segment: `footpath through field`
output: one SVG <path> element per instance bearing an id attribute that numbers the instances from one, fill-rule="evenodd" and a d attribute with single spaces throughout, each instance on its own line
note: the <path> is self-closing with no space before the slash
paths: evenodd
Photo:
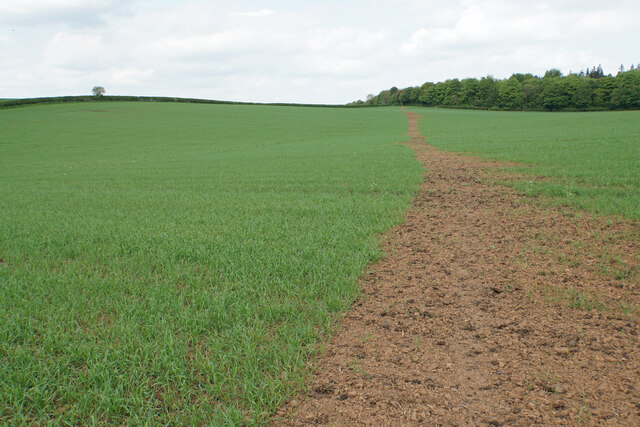
<path id="1" fill-rule="evenodd" d="M 385 258 L 371 267 L 362 282 L 363 293 L 332 340 L 325 355 L 317 361 L 316 374 L 306 396 L 294 399 L 273 417 L 273 424 L 300 425 L 320 424 L 343 425 L 485 425 L 578 424 L 640 425 L 640 366 L 639 319 L 640 287 L 637 280 L 639 246 L 637 222 L 596 218 L 581 213 L 533 206 L 505 187 L 491 185 L 491 169 L 499 165 L 439 151 L 427 145 L 417 130 L 417 114 L 408 112 L 411 146 L 428 169 L 421 190 L 404 222 L 385 237 Z"/>

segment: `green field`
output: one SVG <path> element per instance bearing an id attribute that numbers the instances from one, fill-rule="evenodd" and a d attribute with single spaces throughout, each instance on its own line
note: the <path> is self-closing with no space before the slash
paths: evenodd
<path id="1" fill-rule="evenodd" d="M 559 113 L 505 112 L 410 108 L 421 115 L 419 127 L 429 144 L 444 150 L 462 152 L 487 158 L 522 163 L 522 167 L 509 168 L 514 172 L 532 178 L 509 181 L 511 185 L 531 196 L 543 195 L 554 203 L 572 205 L 595 213 L 621 215 L 634 219 L 640 219 L 640 111 L 573 113 Z M 550 179 L 539 180 L 533 177 L 545 177 Z"/>
<path id="2" fill-rule="evenodd" d="M 357 281 L 367 264 L 379 257 L 379 234 L 399 222 L 421 180 L 422 168 L 409 148 L 395 143 L 407 140 L 407 120 L 400 109 L 338 109 L 150 103 L 101 103 L 30 106 L 0 111 L 0 393 L 0 423 L 200 423 L 261 421 L 289 394 L 299 387 L 316 344 L 358 294 Z"/>
<path id="3" fill-rule="evenodd" d="M 345 109 L 126 102 L 114 101 L 33 106 L 0 110 L 0 416 L 0 423 L 141 423 L 214 424 L 264 421 L 287 396 L 302 387 L 308 360 L 358 293 L 357 281 L 367 264 L 379 257 L 379 234 L 398 223 L 418 188 L 423 170 L 410 149 L 396 143 L 407 140 L 407 120 L 398 108 Z M 439 148 L 523 164 L 509 169 L 526 179 L 501 178 L 527 194 L 601 213 L 640 219 L 640 111 L 595 113 L 519 113 L 411 108 L 421 114 L 420 128 L 430 144 Z"/>

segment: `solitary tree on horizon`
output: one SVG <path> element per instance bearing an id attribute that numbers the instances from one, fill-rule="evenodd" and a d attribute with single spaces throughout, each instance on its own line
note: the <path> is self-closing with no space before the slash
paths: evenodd
<path id="1" fill-rule="evenodd" d="M 92 90 L 93 95 L 99 97 L 99 96 L 103 96 L 105 93 L 105 91 L 104 87 L 100 86 L 94 86 Z"/>

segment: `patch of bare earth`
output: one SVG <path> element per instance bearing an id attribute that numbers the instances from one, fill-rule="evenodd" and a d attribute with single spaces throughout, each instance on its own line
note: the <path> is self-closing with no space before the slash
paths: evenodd
<path id="1" fill-rule="evenodd" d="M 421 190 L 403 224 L 391 231 L 383 242 L 386 257 L 371 267 L 362 282 L 363 293 L 333 338 L 325 355 L 316 362 L 316 374 L 306 396 L 299 396 L 278 411 L 271 423 L 279 425 L 527 425 L 535 424 L 640 425 L 640 370 L 638 257 L 640 253 L 638 222 L 594 217 L 574 211 L 545 208 L 528 203 L 510 189 L 491 185 L 493 170 L 500 165 L 429 148 L 417 130 L 417 115 L 408 112 L 412 148 L 428 169 Z"/>

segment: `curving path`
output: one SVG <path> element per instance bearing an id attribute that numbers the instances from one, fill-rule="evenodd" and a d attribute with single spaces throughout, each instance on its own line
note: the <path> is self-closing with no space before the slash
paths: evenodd
<path id="1" fill-rule="evenodd" d="M 506 425 L 557 424 L 640 425 L 640 288 L 636 275 L 616 280 L 614 266 L 638 271 L 639 224 L 621 220 L 597 219 L 581 213 L 532 205 L 505 187 L 491 185 L 498 164 L 438 151 L 427 145 L 417 130 L 417 115 L 408 111 L 410 145 L 427 168 L 423 186 L 404 222 L 384 238 L 385 258 L 371 267 L 362 281 L 363 293 L 328 346 L 326 354 L 316 362 L 316 374 L 306 395 L 292 400 L 271 419 L 274 425 Z"/>

